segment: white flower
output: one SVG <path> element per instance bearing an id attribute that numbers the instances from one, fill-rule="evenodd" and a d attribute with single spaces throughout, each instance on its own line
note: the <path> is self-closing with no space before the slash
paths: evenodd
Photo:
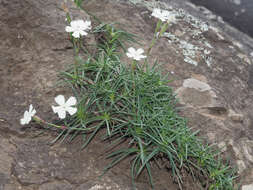
<path id="1" fill-rule="evenodd" d="M 166 22 L 167 18 L 168 11 L 159 9 L 157 8 L 155 8 L 155 10 L 154 8 L 151 16 L 153 16 L 159 19 L 164 22 L 165 20 Z"/>
<path id="2" fill-rule="evenodd" d="M 167 22 L 170 23 L 176 23 L 176 19 L 175 14 L 169 13 L 169 15 L 167 15 Z"/>
<path id="3" fill-rule="evenodd" d="M 155 9 L 154 8 L 151 16 L 153 16 L 159 19 L 164 22 L 164 21 L 171 22 L 175 23 L 176 21 L 175 14 L 173 14 L 170 12 L 166 10 L 163 10 L 156 8 Z"/>
<path id="4" fill-rule="evenodd" d="M 29 123 L 34 115 L 36 114 L 36 110 L 34 109 L 33 108 L 32 103 L 29 107 L 29 111 L 25 111 L 24 113 L 24 117 L 20 119 L 20 124 L 22 125 L 29 124 Z"/>
<path id="5" fill-rule="evenodd" d="M 80 38 L 80 36 L 87 35 L 88 33 L 86 31 L 91 29 L 91 21 L 85 21 L 85 22 L 82 20 L 75 20 L 70 22 L 70 26 L 66 26 L 65 30 L 67 31 L 65 32 L 73 32 L 72 36 L 76 38 Z"/>
<path id="6" fill-rule="evenodd" d="M 126 54 L 129 58 L 133 58 L 133 59 L 138 61 L 144 58 L 146 58 L 146 56 L 142 55 L 144 52 L 145 51 L 141 48 L 140 48 L 137 50 L 136 51 L 133 47 L 129 47 L 131 48 L 128 48 L 128 52 Z"/>
<path id="7" fill-rule="evenodd" d="M 57 104 L 58 102 L 59 106 L 52 106 L 53 112 L 58 114 L 58 115 L 60 119 L 64 119 L 66 116 L 66 112 L 67 112 L 71 115 L 75 114 L 77 112 L 77 108 L 73 107 L 72 106 L 76 105 L 77 101 L 75 97 L 70 97 L 65 103 L 65 99 L 63 95 L 58 95 L 58 96 L 54 98 L 56 99 L 55 100 Z"/>

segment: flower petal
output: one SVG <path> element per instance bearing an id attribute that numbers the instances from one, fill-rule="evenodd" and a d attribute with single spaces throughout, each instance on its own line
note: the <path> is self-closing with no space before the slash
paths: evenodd
<path id="1" fill-rule="evenodd" d="M 32 103 L 31 105 L 30 103 L 29 109 L 29 113 L 31 113 L 33 109 Z"/>
<path id="2" fill-rule="evenodd" d="M 29 116 L 32 117 L 36 114 L 36 110 L 33 108 L 32 104 L 30 104 L 29 109 Z"/>
<path id="3" fill-rule="evenodd" d="M 77 101 L 75 97 L 71 96 L 67 101 L 65 105 L 67 106 L 71 106 L 76 105 Z"/>
<path id="4" fill-rule="evenodd" d="M 24 113 L 24 117 L 20 119 L 20 124 L 22 125 L 29 124 L 29 123 L 32 119 L 33 115 L 34 116 L 36 112 L 35 108 L 34 110 L 32 104 L 30 104 L 29 109 L 29 111 L 25 111 Z"/>
<path id="5" fill-rule="evenodd" d="M 74 20 L 70 22 L 70 26 L 74 28 L 79 25 L 80 21 L 81 20 Z"/>
<path id="6" fill-rule="evenodd" d="M 24 116 L 24 120 L 25 124 L 28 124 L 31 120 L 31 116 L 29 112 L 27 111 L 25 111 Z"/>
<path id="7" fill-rule="evenodd" d="M 52 106 L 52 109 L 54 113 L 57 113 L 61 107 L 59 106 Z"/>
<path id="8" fill-rule="evenodd" d="M 129 58 L 132 58 L 133 57 L 132 54 L 131 55 L 128 51 L 126 54 Z"/>
<path id="9" fill-rule="evenodd" d="M 28 117 L 26 121 L 27 124 L 29 124 L 32 119 L 32 117 Z"/>
<path id="10" fill-rule="evenodd" d="M 65 29 L 66 32 L 73 32 L 73 28 L 69 26 L 66 26 Z"/>
<path id="11" fill-rule="evenodd" d="M 85 21 L 82 26 L 81 25 L 82 30 L 90 30 L 91 28 L 91 21 Z"/>
<path id="12" fill-rule="evenodd" d="M 80 35 L 79 31 L 74 31 L 72 35 L 73 37 L 78 38 L 80 37 Z"/>
<path id="13" fill-rule="evenodd" d="M 65 99 L 63 95 L 59 95 L 56 97 L 55 98 L 56 104 L 57 102 L 60 106 L 61 105 L 65 104 Z"/>
<path id="14" fill-rule="evenodd" d="M 138 56 L 140 57 L 140 59 L 146 58 L 148 56 L 142 55 Z"/>
<path id="15" fill-rule="evenodd" d="M 25 121 L 26 120 L 29 120 L 30 116 L 31 117 L 29 112 L 27 111 L 25 111 L 24 116 Z"/>
<path id="16" fill-rule="evenodd" d="M 141 48 L 140 47 L 137 51 L 138 54 L 140 54 L 144 53 L 144 50 Z"/>
<path id="17" fill-rule="evenodd" d="M 136 51 L 133 47 L 129 47 L 131 48 L 128 48 L 128 52 L 132 54 L 136 52 Z"/>
<path id="18" fill-rule="evenodd" d="M 26 122 L 25 118 L 21 118 L 20 120 L 20 124 L 23 125 L 27 124 L 26 123 Z"/>
<path id="19" fill-rule="evenodd" d="M 86 26 L 90 27 L 91 25 L 91 21 L 86 21 L 85 24 Z"/>
<path id="20" fill-rule="evenodd" d="M 80 30 L 79 33 L 83 36 L 87 35 L 88 33 L 82 30 Z"/>
<path id="21" fill-rule="evenodd" d="M 154 8 L 152 13 L 151 16 L 157 17 L 157 16 L 160 12 L 161 10 L 157 8 Z"/>
<path id="22" fill-rule="evenodd" d="M 66 111 L 63 109 L 58 109 L 57 113 L 59 118 L 62 119 L 64 119 L 66 116 Z"/>
<path id="23" fill-rule="evenodd" d="M 73 107 L 67 107 L 66 110 L 70 115 L 74 115 L 77 111 L 77 108 Z"/>
<path id="24" fill-rule="evenodd" d="M 36 110 L 34 108 L 31 113 L 31 117 L 32 117 L 36 114 Z"/>

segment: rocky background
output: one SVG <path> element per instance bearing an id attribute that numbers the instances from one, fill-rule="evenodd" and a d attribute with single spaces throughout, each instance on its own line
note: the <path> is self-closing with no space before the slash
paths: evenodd
<path id="1" fill-rule="evenodd" d="M 56 1 L 52 0 L 0 0 L 0 88 L 0 190 L 98 190 L 108 190 L 131 189 L 131 183 L 129 167 L 127 161 L 117 166 L 102 178 L 98 178 L 108 161 L 104 159 L 104 144 L 97 139 L 86 149 L 80 152 L 81 143 L 77 141 L 71 144 L 58 142 L 52 146 L 50 142 L 57 136 L 57 132 L 45 131 L 35 125 L 21 126 L 19 120 L 31 102 L 38 111 L 38 115 L 51 121 L 54 117 L 50 107 L 56 95 L 71 93 L 68 89 L 57 87 L 57 74 L 73 62 L 73 49 L 64 30 L 66 25 L 65 16 L 62 6 L 63 0 Z M 106 23 L 118 22 L 120 27 L 141 37 L 143 46 L 146 51 L 152 38 L 155 25 L 155 19 L 150 17 L 152 8 L 157 7 L 169 9 L 177 14 L 177 23 L 171 26 L 152 51 L 154 59 L 158 59 L 159 63 L 164 63 L 163 68 L 164 73 L 170 73 L 171 85 L 177 93 L 180 101 L 180 113 L 189 119 L 188 124 L 194 130 L 200 130 L 200 135 L 209 142 L 215 144 L 222 149 L 224 156 L 229 158 L 232 165 L 238 168 L 238 183 L 242 184 L 242 190 L 248 190 L 253 188 L 253 60 L 249 55 L 252 50 L 252 40 L 243 34 L 224 23 L 214 21 L 201 9 L 189 3 L 178 0 L 163 1 L 143 0 L 116 1 L 110 0 L 84 0 L 83 7 Z M 156 186 L 158 190 L 177 190 L 177 185 L 173 183 L 171 176 L 165 170 L 154 170 Z M 72 1 L 68 1 L 72 18 L 91 19 L 87 14 L 76 9 Z M 146 190 L 150 188 L 144 175 L 137 183 L 137 189 Z M 186 190 L 195 189 L 190 182 L 184 187 Z"/>
<path id="2" fill-rule="evenodd" d="M 189 0 L 192 2 L 198 5 L 204 6 L 205 7 L 219 15 L 227 22 L 231 24 L 233 26 L 237 28 L 252 37 L 253 37 L 253 26 L 251 25 L 253 17 L 253 13 L 252 11 L 253 5 L 253 1 L 251 0 L 211 0 L 213 1 L 205 0 Z M 215 16 L 212 16 L 212 19 L 215 19 Z"/>

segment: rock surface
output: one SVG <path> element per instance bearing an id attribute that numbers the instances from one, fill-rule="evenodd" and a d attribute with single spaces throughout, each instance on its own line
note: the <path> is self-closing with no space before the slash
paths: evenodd
<path id="1" fill-rule="evenodd" d="M 242 186 L 242 190 L 252 190 L 253 188 L 253 184 L 249 185 L 246 185 Z"/>
<path id="2" fill-rule="evenodd" d="M 115 189 L 131 189 L 130 173 L 128 163 L 123 163 L 112 170 L 100 180 L 99 176 L 108 161 L 103 158 L 103 145 L 98 139 L 85 150 L 80 151 L 81 144 L 77 141 L 71 144 L 57 143 L 52 146 L 48 145 L 57 134 L 47 131 L 41 134 L 41 130 L 32 125 L 28 127 L 20 127 L 19 120 L 31 102 L 38 111 L 40 116 L 51 121 L 54 116 L 48 105 L 52 103 L 54 97 L 60 93 L 69 94 L 70 90 L 61 88 L 53 88 L 57 81 L 58 71 L 73 63 L 73 51 L 64 30 L 66 24 L 64 12 L 62 6 L 63 1 L 45 0 L 21 0 L 0 0 L 0 26 L 1 30 L 0 43 L 0 151 L 0 190 L 29 190 L 72 189 L 76 190 Z M 176 91 L 181 104 L 181 114 L 188 118 L 190 127 L 194 130 L 200 130 L 200 135 L 221 148 L 225 156 L 230 156 L 231 164 L 238 167 L 240 177 L 238 181 L 244 185 L 242 189 L 247 189 L 253 180 L 253 73 L 252 58 L 248 56 L 247 51 L 235 42 L 234 38 L 229 35 L 216 26 L 209 25 L 206 20 L 200 21 L 180 8 L 180 4 L 172 0 L 170 5 L 153 1 L 131 0 L 132 1 L 85 0 L 83 4 L 84 8 L 95 15 L 104 22 L 118 22 L 120 27 L 141 37 L 143 48 L 147 50 L 152 37 L 155 25 L 155 19 L 150 17 L 150 12 L 155 5 L 176 12 L 178 21 L 167 30 L 163 38 L 156 45 L 152 51 L 152 61 L 157 60 L 163 64 L 163 73 L 168 73 L 173 82 L 169 83 Z M 177 189 L 175 185 L 166 171 L 155 170 L 155 181 L 157 189 Z M 75 8 L 71 0 L 67 2 L 72 17 L 87 19 L 89 16 Z M 145 176 L 137 182 L 137 188 L 141 190 L 149 189 Z M 185 189 L 198 189 L 190 184 Z"/>

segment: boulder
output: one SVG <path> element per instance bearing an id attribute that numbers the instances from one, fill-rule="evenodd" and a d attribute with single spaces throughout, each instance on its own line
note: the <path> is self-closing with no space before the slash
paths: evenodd
<path id="1" fill-rule="evenodd" d="M 0 0 L 0 26 L 1 30 L 0 41 L 0 140 L 0 189 L 6 190 L 21 189 L 28 190 L 37 189 L 41 190 L 48 189 L 131 189 L 131 183 L 129 163 L 124 162 L 112 170 L 100 180 L 99 177 L 108 161 L 102 155 L 105 146 L 97 138 L 86 150 L 80 151 L 81 145 L 79 141 L 70 144 L 64 143 L 57 143 L 50 147 L 49 143 L 58 135 L 54 132 L 45 131 L 41 134 L 42 129 L 34 125 L 22 127 L 18 121 L 31 102 L 43 119 L 55 119 L 50 106 L 54 101 L 54 97 L 59 94 L 70 94 L 70 90 L 62 87 L 55 87 L 58 72 L 65 69 L 69 65 L 73 63 L 73 50 L 65 29 L 66 24 L 63 3 L 66 3 L 72 18 L 93 19 L 88 14 L 76 8 L 72 1 L 60 0 L 22 0 Z M 217 148 L 221 148 L 225 157 L 229 156 L 232 166 L 238 167 L 243 190 L 252 188 L 253 170 L 253 74 L 252 57 L 248 54 L 253 51 L 245 37 L 238 43 L 235 33 L 234 29 L 228 30 L 229 26 L 225 22 L 221 27 L 212 22 L 214 17 L 207 18 L 200 13 L 196 15 L 198 10 L 189 3 L 173 0 L 164 2 L 137 0 L 122 1 L 102 0 L 84 0 L 83 8 L 95 15 L 105 23 L 120 23 L 116 26 L 139 36 L 141 40 L 142 48 L 147 50 L 152 39 L 156 21 L 151 15 L 153 7 L 160 7 L 174 12 L 177 16 L 177 23 L 170 26 L 164 35 L 157 43 L 152 50 L 152 56 L 149 60 L 151 64 L 156 60 L 162 64 L 161 69 L 172 81 L 168 85 L 172 86 L 176 93 L 179 101 L 180 114 L 188 118 L 188 125 L 194 130 L 200 130 L 199 135 L 208 142 L 217 144 Z M 153 170 L 156 175 L 154 180 L 157 189 L 164 189 L 173 190 L 178 188 L 167 171 Z M 137 181 L 137 189 L 150 189 L 145 176 Z M 189 183 L 183 188 L 189 190 L 195 188 L 193 183 Z M 85 40 L 92 40 L 93 36 L 89 35 Z"/>

